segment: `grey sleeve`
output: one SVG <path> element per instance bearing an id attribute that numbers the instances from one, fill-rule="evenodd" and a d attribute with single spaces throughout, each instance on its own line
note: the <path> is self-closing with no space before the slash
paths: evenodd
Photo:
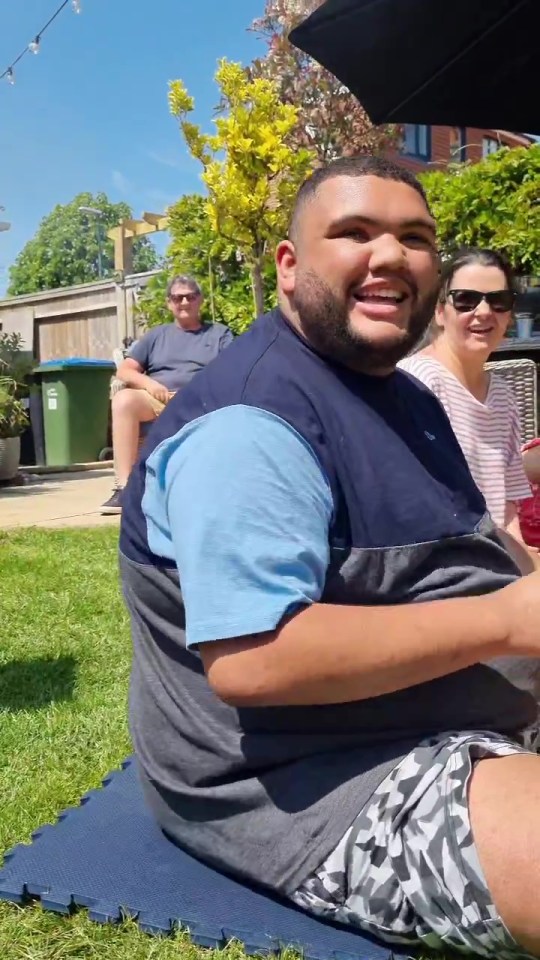
<path id="1" fill-rule="evenodd" d="M 230 329 L 225 326 L 219 340 L 219 350 L 220 352 L 234 341 L 234 337 Z"/>
<path id="2" fill-rule="evenodd" d="M 129 351 L 129 358 L 134 360 L 146 371 L 149 366 L 151 351 L 153 347 L 155 339 L 155 332 L 150 331 L 132 345 Z"/>

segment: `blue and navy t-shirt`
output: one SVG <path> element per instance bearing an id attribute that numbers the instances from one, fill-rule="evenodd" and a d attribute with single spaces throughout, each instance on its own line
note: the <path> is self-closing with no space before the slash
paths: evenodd
<path id="1" fill-rule="evenodd" d="M 235 709 L 219 701 L 208 686 L 198 652 L 201 644 L 274 630 L 284 617 L 314 602 L 360 605 L 399 604 L 491 592 L 514 580 L 517 571 L 498 539 L 442 407 L 429 391 L 402 371 L 385 378 L 356 375 L 321 358 L 276 312 L 260 320 L 177 396 L 156 422 L 126 490 L 121 537 L 121 565 L 124 590 L 131 618 L 135 652 L 131 696 L 131 726 L 147 799 L 163 828 L 197 856 L 280 891 L 291 892 L 330 852 L 383 777 L 405 753 L 427 735 L 456 728 L 518 730 L 536 716 L 536 704 L 526 686 L 508 678 L 500 666 L 482 665 L 392 694 L 345 704 L 287 708 Z"/>

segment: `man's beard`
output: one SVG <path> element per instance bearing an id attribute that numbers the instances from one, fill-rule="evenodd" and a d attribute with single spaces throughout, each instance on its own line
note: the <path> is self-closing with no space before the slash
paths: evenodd
<path id="1" fill-rule="evenodd" d="M 345 299 L 338 297 L 315 272 L 307 271 L 297 279 L 293 302 L 303 332 L 310 343 L 320 354 L 353 370 L 367 374 L 390 371 L 412 350 L 424 334 L 432 319 L 437 301 L 438 286 L 421 300 L 417 294 L 413 294 L 413 304 L 407 329 L 401 330 L 397 327 L 395 340 L 386 344 L 375 344 L 370 337 L 353 329 L 348 314 L 348 305 Z"/>

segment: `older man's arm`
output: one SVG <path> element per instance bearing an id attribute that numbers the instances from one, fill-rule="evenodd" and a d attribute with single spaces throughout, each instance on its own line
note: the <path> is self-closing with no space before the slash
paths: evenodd
<path id="1" fill-rule="evenodd" d="M 169 396 L 169 391 L 160 383 L 147 375 L 139 362 L 131 358 L 126 358 L 120 365 L 117 372 L 117 377 L 129 387 L 144 390 L 162 403 L 167 403 Z"/>
<path id="2" fill-rule="evenodd" d="M 222 335 L 219 341 L 219 352 L 220 352 L 232 343 L 235 339 L 233 333 L 227 326 L 223 331 Z"/>

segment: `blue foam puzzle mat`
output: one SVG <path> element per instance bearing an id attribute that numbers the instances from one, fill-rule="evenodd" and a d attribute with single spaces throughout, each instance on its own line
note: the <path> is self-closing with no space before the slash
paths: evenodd
<path id="1" fill-rule="evenodd" d="M 127 916 L 136 919 L 141 929 L 152 934 L 168 934 L 177 926 L 187 929 L 194 944 L 218 949 L 231 939 L 241 940 L 247 953 L 273 954 L 288 946 L 299 949 L 307 960 L 384 960 L 408 954 L 381 944 L 362 934 L 318 921 L 293 907 L 219 873 L 189 856 L 164 836 L 145 807 L 134 762 L 128 759 L 120 770 L 114 771 L 103 781 L 103 789 L 92 791 L 82 798 L 80 806 L 61 812 L 57 823 L 35 831 L 31 845 L 20 844 L 7 853 L 0 874 L 0 899 L 20 904 L 37 897 L 44 908 L 66 914 L 76 907 L 88 908 L 90 919 L 100 923 L 116 922 Z"/>

